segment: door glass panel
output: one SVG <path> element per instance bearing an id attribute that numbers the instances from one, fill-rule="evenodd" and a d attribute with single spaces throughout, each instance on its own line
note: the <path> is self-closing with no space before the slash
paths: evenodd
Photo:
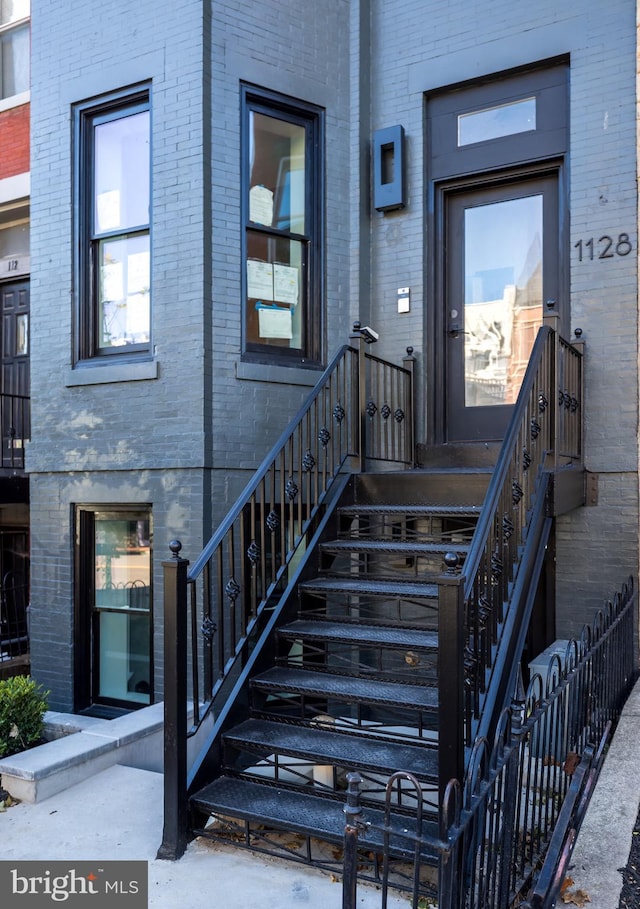
<path id="1" fill-rule="evenodd" d="M 95 587 L 98 645 L 98 697 L 146 704 L 150 703 L 150 590 L 151 568 L 150 527 L 149 518 L 117 517 L 95 515 Z"/>
<path id="2" fill-rule="evenodd" d="M 542 323 L 542 254 L 543 196 L 539 194 L 467 208 L 464 217 L 464 364 L 465 406 L 484 406 L 515 403 L 538 328 Z"/>

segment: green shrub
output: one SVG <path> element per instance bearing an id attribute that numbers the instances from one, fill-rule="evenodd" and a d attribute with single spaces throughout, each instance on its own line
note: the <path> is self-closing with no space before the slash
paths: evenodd
<path id="1" fill-rule="evenodd" d="M 49 693 L 28 676 L 17 676 L 4 680 L 0 680 L 0 758 L 23 750 L 39 742 L 42 735 L 44 714 L 47 709 L 47 700 Z"/>

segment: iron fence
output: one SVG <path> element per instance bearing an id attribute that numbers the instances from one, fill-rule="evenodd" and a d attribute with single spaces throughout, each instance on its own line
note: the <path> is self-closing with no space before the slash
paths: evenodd
<path id="1" fill-rule="evenodd" d="M 420 796 L 420 784 L 411 774 L 397 772 L 387 784 L 386 819 L 381 828 L 369 823 L 359 802 L 358 775 L 350 775 L 344 850 L 343 909 L 356 909 L 357 880 L 369 877 L 381 884 L 381 908 L 386 909 L 390 887 L 410 891 L 413 909 L 437 901 L 438 909 L 509 909 L 514 906 L 547 909 L 555 903 L 583 817 L 603 760 L 604 748 L 635 678 L 634 617 L 637 596 L 631 578 L 575 641 L 568 642 L 565 652 L 551 657 L 546 678 L 535 674 L 526 693 L 501 714 L 494 742 L 481 737 L 474 743 L 465 779 L 448 783 L 441 807 L 441 838 L 424 835 L 422 818 L 408 819 L 406 831 L 389 825 L 389 813 L 396 787 L 412 785 Z M 379 841 L 382 833 L 385 846 L 373 865 L 368 860 L 367 838 Z"/>

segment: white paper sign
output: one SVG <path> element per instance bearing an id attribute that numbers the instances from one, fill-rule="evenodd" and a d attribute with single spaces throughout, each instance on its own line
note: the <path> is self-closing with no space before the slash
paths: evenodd
<path id="1" fill-rule="evenodd" d="M 252 222 L 268 226 L 272 226 L 273 218 L 274 196 L 273 192 L 263 185 L 256 185 L 251 188 L 249 195 L 249 204 L 250 210 L 249 217 Z"/>
<path id="2" fill-rule="evenodd" d="M 292 339 L 292 322 L 291 311 L 287 309 L 283 309 L 267 307 L 258 309 L 259 323 L 259 334 L 261 338 Z"/>
<path id="3" fill-rule="evenodd" d="M 298 302 L 298 268 L 279 264 L 274 264 L 273 268 L 274 282 L 274 300 L 296 306 Z"/>
<path id="4" fill-rule="evenodd" d="M 259 260 L 249 259 L 247 262 L 247 292 L 249 298 L 270 301 L 274 300 L 273 291 L 273 264 Z"/>

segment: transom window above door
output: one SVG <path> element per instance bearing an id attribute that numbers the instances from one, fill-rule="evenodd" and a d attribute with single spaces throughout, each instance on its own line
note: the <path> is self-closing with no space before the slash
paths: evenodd
<path id="1" fill-rule="evenodd" d="M 427 155 L 430 179 L 439 180 L 548 159 L 565 153 L 567 146 L 568 104 L 567 65 L 555 63 L 548 67 L 542 66 L 501 77 L 497 75 L 491 80 L 451 90 L 443 89 L 427 96 Z"/>

